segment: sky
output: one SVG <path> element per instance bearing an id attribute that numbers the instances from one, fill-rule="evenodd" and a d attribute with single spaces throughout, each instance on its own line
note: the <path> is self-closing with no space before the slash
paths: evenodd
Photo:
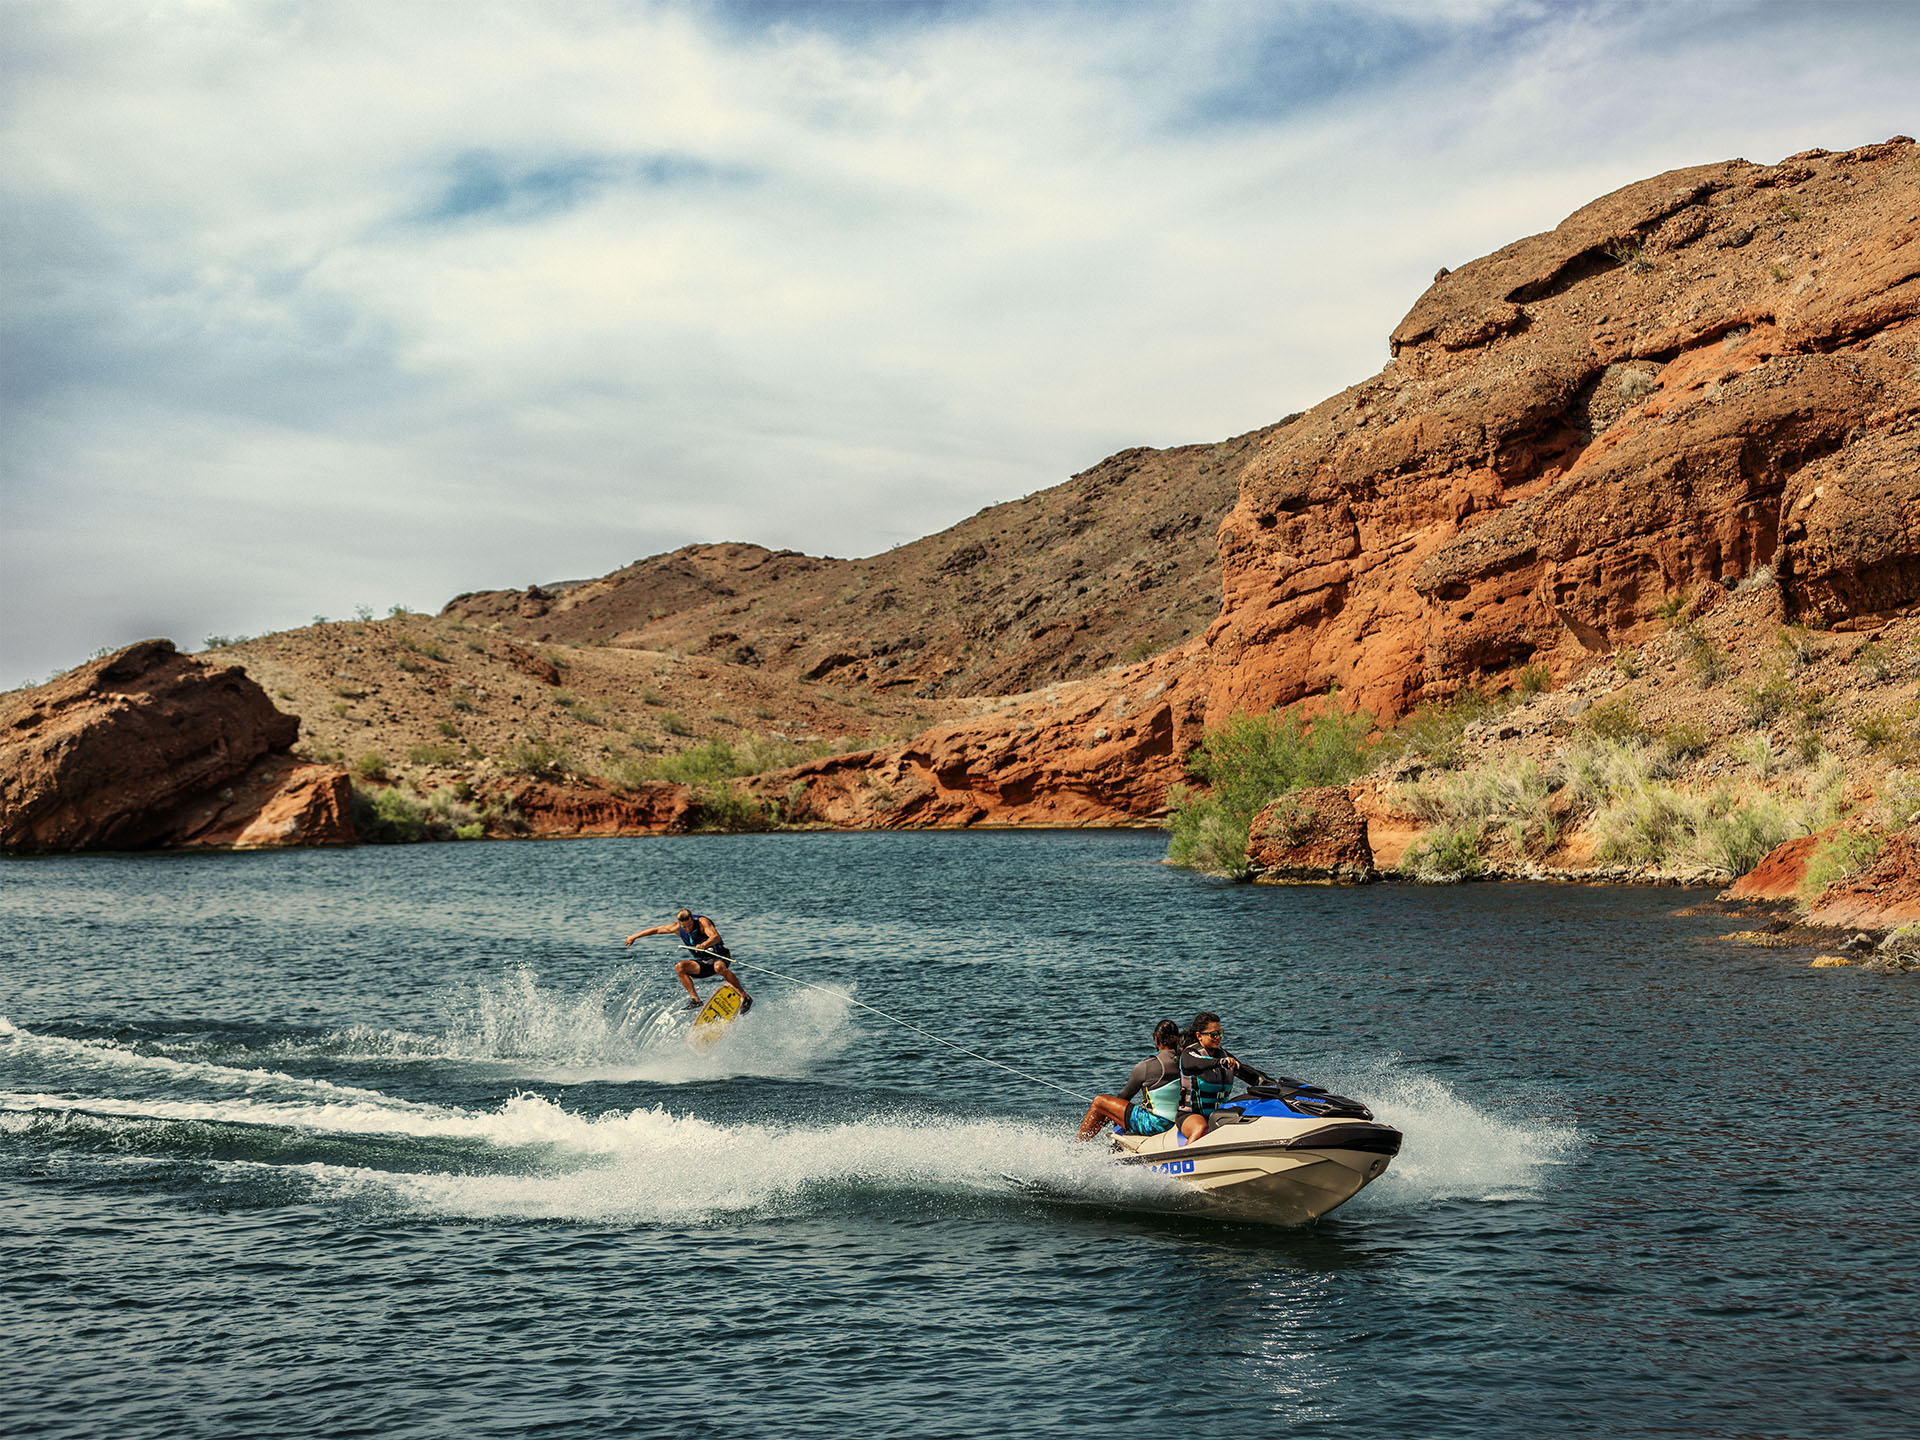
<path id="1" fill-rule="evenodd" d="M 1457 267 L 1628 183 L 1680 165 L 1850 147 L 1917 130 L 1920 6 L 1901 3 L 1555 3 L 1503 0 L 924 3 L 356 0 L 0 0 L 0 689 L 31 682 L 137 638 L 254 634 L 401 605 L 431 613 L 458 592 L 592 576 L 688 543 L 736 540 L 846 557 L 875 554 L 1064 479 L 1121 448 L 1222 440 L 1306 407 L 1381 368 L 1388 333 L 1443 265 Z"/>

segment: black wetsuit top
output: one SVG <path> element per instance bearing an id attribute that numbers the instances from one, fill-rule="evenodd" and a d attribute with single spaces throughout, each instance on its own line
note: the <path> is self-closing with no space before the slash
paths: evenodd
<path id="1" fill-rule="evenodd" d="M 1195 1044 L 1183 1049 L 1179 1057 L 1182 1080 L 1181 1110 L 1186 1113 L 1209 1114 L 1227 1099 L 1236 1080 L 1248 1086 L 1273 1083 L 1271 1077 L 1226 1052 L 1214 1055 Z M 1238 1066 L 1237 1072 L 1226 1065 L 1227 1059 L 1234 1059 Z"/>

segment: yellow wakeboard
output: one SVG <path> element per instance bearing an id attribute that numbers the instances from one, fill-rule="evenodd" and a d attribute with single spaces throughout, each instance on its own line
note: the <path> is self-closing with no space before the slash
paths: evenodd
<path id="1" fill-rule="evenodd" d="M 704 1048 L 716 1042 L 729 1024 L 739 1015 L 741 1004 L 741 995 L 729 985 L 722 984 L 709 998 L 694 1020 L 690 1041 L 698 1047 Z"/>

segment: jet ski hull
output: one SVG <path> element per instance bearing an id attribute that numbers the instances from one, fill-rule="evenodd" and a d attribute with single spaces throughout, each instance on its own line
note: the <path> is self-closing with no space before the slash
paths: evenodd
<path id="1" fill-rule="evenodd" d="M 1152 1136 L 1115 1135 L 1114 1152 L 1122 1164 L 1143 1166 L 1193 1189 L 1192 1208 L 1233 1218 L 1279 1225 L 1300 1225 L 1333 1211 L 1382 1174 L 1400 1147 L 1401 1133 L 1386 1125 L 1349 1118 L 1250 1116 L 1227 1110 L 1218 1113 L 1213 1129 L 1196 1141 L 1182 1145 L 1175 1130 Z"/>

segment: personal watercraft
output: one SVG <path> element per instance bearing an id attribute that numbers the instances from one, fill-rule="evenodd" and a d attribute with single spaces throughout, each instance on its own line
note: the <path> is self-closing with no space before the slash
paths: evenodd
<path id="1" fill-rule="evenodd" d="M 1147 1166 L 1153 1171 L 1195 1187 L 1195 1208 L 1227 1217 L 1289 1226 L 1313 1220 L 1339 1207 L 1381 1174 L 1402 1146 L 1401 1132 L 1376 1121 L 1365 1105 L 1295 1080 L 1283 1078 L 1256 1087 L 1213 1112 L 1211 1128 L 1197 1140 L 1182 1143 L 1178 1128 L 1147 1136 L 1115 1132 L 1114 1153 L 1123 1164 Z"/>

